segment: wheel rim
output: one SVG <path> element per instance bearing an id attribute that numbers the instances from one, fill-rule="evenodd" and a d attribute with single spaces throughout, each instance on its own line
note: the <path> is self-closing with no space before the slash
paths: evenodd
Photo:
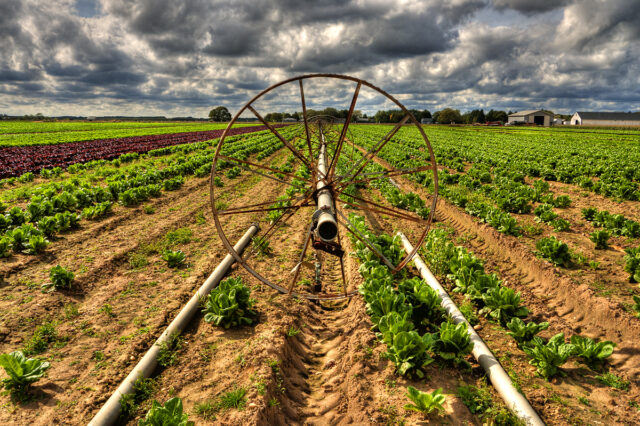
<path id="1" fill-rule="evenodd" d="M 335 199 L 335 216 L 338 226 L 337 244 L 342 249 L 348 233 L 374 251 L 395 273 L 404 268 L 422 245 L 430 228 L 436 210 L 438 187 L 437 167 L 432 147 L 419 122 L 398 100 L 381 89 L 364 80 L 349 76 L 334 74 L 309 74 L 291 78 L 270 86 L 256 95 L 236 113 L 223 133 L 215 150 L 210 179 L 210 198 L 215 227 L 226 250 L 256 279 L 280 292 L 309 299 L 335 300 L 357 295 L 357 289 L 349 289 L 345 277 L 343 256 L 339 258 L 342 278 L 342 291 L 301 291 L 292 289 L 304 266 L 306 253 L 311 245 L 316 250 L 315 257 L 325 254 L 326 248 L 319 250 L 313 246 L 315 240 L 310 231 L 313 225 L 311 218 L 307 229 L 296 229 L 291 232 L 302 232 L 303 242 L 298 260 L 285 285 L 283 279 L 275 279 L 273 272 L 265 273 L 264 267 L 258 267 L 259 260 L 255 250 L 248 250 L 242 257 L 232 246 L 223 224 L 224 216 L 256 215 L 275 211 L 283 213 L 274 222 L 263 226 L 258 237 L 268 242 L 284 224 L 298 213 L 307 211 L 315 205 L 314 197 L 317 193 L 316 183 L 320 179 Z M 289 206 L 273 208 L 275 196 L 266 201 L 227 208 L 217 204 L 215 178 L 221 176 L 223 162 L 234 164 L 252 173 L 269 179 L 265 182 L 279 184 L 291 188 L 295 175 L 253 160 L 233 158 L 222 154 L 222 149 L 231 129 L 241 115 L 247 111 L 256 116 L 283 145 L 283 150 L 311 171 L 311 178 L 304 181 L 304 189 L 288 199 Z M 388 206 L 364 197 L 349 195 L 350 202 L 341 197 L 350 184 L 366 184 L 382 178 L 405 175 L 429 169 L 433 174 L 434 193 L 430 205 L 428 218 L 418 220 L 407 211 Z M 422 228 L 413 244 L 414 250 L 396 264 L 385 258 L 355 227 L 342 211 L 349 205 L 400 220 L 418 222 Z M 404 117 L 384 138 L 367 150 L 356 148 L 349 128 L 361 88 L 367 88 L 389 100 L 404 113 Z M 338 126 L 327 124 L 328 119 L 308 118 L 304 87 L 304 82 L 321 78 L 348 81 L 356 84 L 344 125 Z M 269 124 L 254 106 L 256 102 L 276 89 L 289 84 L 298 84 L 303 115 L 300 132 L 303 140 L 288 140 L 273 126 Z M 405 124 L 416 126 L 429 152 L 429 161 L 427 165 L 410 169 L 393 169 L 375 173 L 365 172 L 367 166 L 380 161 L 377 155 Z M 322 134 L 328 148 L 334 139 L 328 141 L 324 131 L 338 133 L 334 127 L 340 127 L 332 152 L 327 148 L 329 160 L 326 176 L 320 177 L 317 170 L 318 155 L 321 144 L 315 149 L 312 142 Z M 352 150 L 360 150 L 359 161 L 352 163 L 345 175 L 336 174 L 336 169 L 342 158 L 345 142 L 351 140 Z"/>

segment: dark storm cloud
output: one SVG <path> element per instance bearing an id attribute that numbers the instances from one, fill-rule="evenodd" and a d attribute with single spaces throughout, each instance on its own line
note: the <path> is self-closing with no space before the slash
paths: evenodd
<path id="1" fill-rule="evenodd" d="M 65 113 L 91 114 L 86 105 L 123 114 L 130 108 L 149 108 L 149 114 L 205 115 L 207 106 L 224 104 L 235 110 L 256 93 L 278 80 L 300 73 L 324 72 L 353 74 L 366 79 L 395 95 L 402 95 L 407 106 L 420 109 L 493 107 L 518 108 L 541 106 L 574 109 L 602 105 L 624 110 L 640 109 L 640 2 L 632 0 L 473 0 L 439 1 L 323 0 L 308 2 L 293 0 L 51 0 L 0 1 L 0 89 L 5 104 L 25 112 L 63 113 L 55 105 L 64 105 Z M 351 99 L 336 86 L 327 86 L 308 104 L 320 107 L 326 102 L 340 108 Z M 264 105 L 298 106 L 295 90 L 285 96 L 274 95 L 264 100 Z M 357 107 L 374 110 L 379 99 L 363 97 Z"/>
<path id="2" fill-rule="evenodd" d="M 543 13 L 563 7 L 570 3 L 571 0 L 493 0 L 494 7 L 499 10 L 510 9 L 515 10 L 524 14 L 532 14 Z"/>

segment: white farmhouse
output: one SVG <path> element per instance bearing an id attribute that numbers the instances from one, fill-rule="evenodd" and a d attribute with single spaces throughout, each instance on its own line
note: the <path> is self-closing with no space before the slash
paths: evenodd
<path id="1" fill-rule="evenodd" d="M 571 125 L 582 125 L 605 126 L 640 126 L 640 112 L 633 113 L 629 112 L 576 112 L 571 119 Z"/>
<path id="2" fill-rule="evenodd" d="M 515 124 L 532 124 L 541 125 L 547 127 L 553 125 L 554 114 L 549 113 L 542 110 L 527 110 L 523 111 L 517 112 L 508 115 L 508 123 Z"/>

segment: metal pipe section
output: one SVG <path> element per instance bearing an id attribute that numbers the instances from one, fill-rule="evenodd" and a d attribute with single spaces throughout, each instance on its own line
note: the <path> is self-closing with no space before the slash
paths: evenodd
<path id="1" fill-rule="evenodd" d="M 136 380 L 141 377 L 149 378 L 157 366 L 157 357 L 159 353 L 161 344 L 168 341 L 170 337 L 183 331 L 198 311 L 201 298 L 206 297 L 219 283 L 235 260 L 230 253 L 221 262 L 156 341 L 90 422 L 88 426 L 102 426 L 115 424 L 120 414 L 120 400 L 123 395 L 133 393 L 133 386 Z M 233 248 L 240 254 L 259 230 L 258 224 L 253 224 Z"/>
<path id="2" fill-rule="evenodd" d="M 321 143 L 318 161 L 316 187 L 317 191 L 317 209 L 313 216 L 316 218 L 316 233 L 324 242 L 331 242 L 336 238 L 338 231 L 332 194 L 330 190 L 327 186 L 326 153 L 326 145 L 323 133 L 320 132 Z"/>
<path id="3" fill-rule="evenodd" d="M 456 324 L 465 323 L 467 327 L 473 346 L 472 354 L 485 371 L 489 379 L 511 411 L 520 419 L 528 425 L 535 426 L 541 426 L 545 424 L 525 397 L 516 390 L 512 383 L 511 379 L 491 351 L 463 315 L 417 253 L 413 258 L 415 265 L 428 285 L 437 292 L 442 301 L 442 305 Z M 405 251 L 410 254 L 414 248 L 404 234 L 397 232 L 402 240 Z"/>

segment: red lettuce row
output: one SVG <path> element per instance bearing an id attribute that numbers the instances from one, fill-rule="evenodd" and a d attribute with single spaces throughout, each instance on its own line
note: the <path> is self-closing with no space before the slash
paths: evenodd
<path id="1" fill-rule="evenodd" d="M 102 159 L 110 160 L 118 157 L 122 154 L 131 152 L 144 153 L 156 149 L 174 145 L 198 142 L 214 139 L 220 137 L 224 130 L 219 130 L 130 137 L 125 138 L 101 139 L 50 145 L 17 146 L 0 148 L 0 178 L 19 176 L 28 172 L 38 172 L 42 169 L 49 169 L 55 167 L 65 168 L 73 164 Z M 229 131 L 229 136 L 266 130 L 266 126 L 251 126 L 247 127 L 233 128 Z"/>

